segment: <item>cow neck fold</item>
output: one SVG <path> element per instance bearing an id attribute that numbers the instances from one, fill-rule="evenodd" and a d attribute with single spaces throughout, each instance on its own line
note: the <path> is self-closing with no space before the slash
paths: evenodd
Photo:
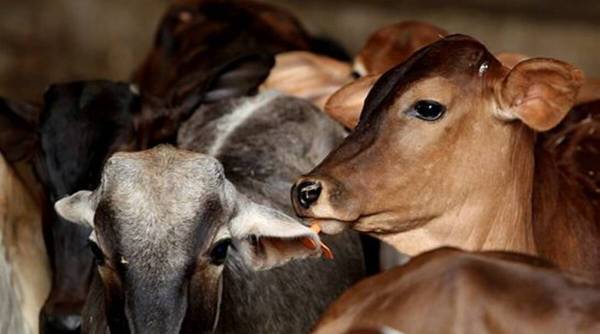
<path id="1" fill-rule="evenodd" d="M 494 179 L 487 180 L 488 185 L 483 185 L 478 189 L 464 195 L 464 201 L 420 227 L 400 233 L 380 235 L 376 236 L 406 254 L 412 255 L 444 245 L 453 246 L 469 250 L 501 250 L 516 251 L 531 254 L 536 254 L 532 223 L 532 197 L 534 177 L 534 147 L 535 136 L 533 132 L 521 124 L 507 125 L 505 133 L 510 138 L 510 144 L 500 153 L 507 163 L 501 166 L 511 166 L 504 170 L 498 170 Z M 467 174 L 459 177 L 469 177 Z"/>

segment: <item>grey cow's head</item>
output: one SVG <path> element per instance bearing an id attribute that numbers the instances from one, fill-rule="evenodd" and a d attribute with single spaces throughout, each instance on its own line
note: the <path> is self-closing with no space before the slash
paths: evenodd
<path id="1" fill-rule="evenodd" d="M 312 231 L 284 214 L 253 202 L 238 191 L 224 176 L 223 168 L 217 160 L 206 155 L 161 146 L 150 150 L 133 153 L 116 153 L 105 165 L 100 186 L 94 191 L 80 191 L 57 202 L 55 206 L 57 213 L 70 221 L 92 225 L 93 231 L 89 239 L 96 258 L 99 275 L 103 283 L 107 318 L 112 333 L 170 333 L 187 332 L 193 326 L 193 332 L 211 331 L 218 321 L 223 266 L 229 256 L 235 256 L 253 269 L 266 269 L 283 264 L 291 259 L 320 254 L 318 236 Z"/>

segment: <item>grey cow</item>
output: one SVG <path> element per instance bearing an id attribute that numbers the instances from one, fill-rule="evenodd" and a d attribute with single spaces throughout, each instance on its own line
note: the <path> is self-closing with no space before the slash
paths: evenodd
<path id="1" fill-rule="evenodd" d="M 318 235 L 290 217 L 289 188 L 293 179 L 315 165 L 343 138 L 343 130 L 308 102 L 271 93 L 265 93 L 255 97 L 221 102 L 198 110 L 180 130 L 178 144 L 187 151 L 164 146 L 141 152 L 116 154 L 105 165 L 100 186 L 93 192 L 81 191 L 56 203 L 57 212 L 69 220 L 93 225 L 94 231 L 89 240 L 96 256 L 97 270 L 83 314 L 83 331 L 90 333 L 307 333 L 324 309 L 346 288 L 364 276 L 364 261 L 358 237 L 352 233 L 323 238 L 335 255 L 334 260 L 321 259 Z M 295 258 L 307 258 L 300 261 L 288 261 Z"/>

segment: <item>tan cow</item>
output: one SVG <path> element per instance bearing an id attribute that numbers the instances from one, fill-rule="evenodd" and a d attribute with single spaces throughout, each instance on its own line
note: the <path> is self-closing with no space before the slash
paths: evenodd
<path id="1" fill-rule="evenodd" d="M 41 208 L 42 206 L 40 193 L 34 191 L 39 188 L 39 184 L 35 182 L 32 170 L 29 166 L 18 162 L 11 166 L 0 153 L 0 295 L 2 299 L 0 303 L 0 333 L 38 333 L 40 311 L 50 291 L 51 277 L 50 269 L 42 232 Z"/>
<path id="2" fill-rule="evenodd" d="M 536 254 L 555 261 L 560 266 L 596 276 L 600 275 L 600 233 L 596 222 L 598 218 L 597 207 L 588 201 L 579 183 L 566 177 L 545 148 L 535 145 L 537 131 L 545 131 L 557 125 L 572 107 L 583 80 L 582 72 L 568 64 L 553 59 L 535 58 L 521 62 L 511 69 L 505 67 L 478 41 L 464 35 L 453 35 L 436 42 L 414 54 L 409 60 L 389 71 L 378 80 L 368 97 L 357 127 L 352 134 L 315 169 L 297 182 L 292 197 L 297 215 L 321 221 L 324 233 L 335 233 L 350 227 L 376 236 L 411 256 L 444 245 L 459 246 L 470 250 L 501 249 Z M 599 173 L 598 166 L 590 166 L 589 174 Z"/>
<path id="3" fill-rule="evenodd" d="M 440 333 L 482 334 L 487 333 L 557 333 L 598 333 L 600 329 L 600 286 L 580 278 L 561 272 L 538 258 L 504 252 L 466 252 L 450 248 L 442 248 L 419 255 L 405 265 L 364 280 L 347 291 L 331 306 L 318 323 L 315 334 L 368 333 L 374 334 L 403 333 L 417 334 Z"/>

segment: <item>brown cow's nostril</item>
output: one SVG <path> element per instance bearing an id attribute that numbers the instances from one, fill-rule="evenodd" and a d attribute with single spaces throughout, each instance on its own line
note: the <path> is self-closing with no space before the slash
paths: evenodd
<path id="1" fill-rule="evenodd" d="M 297 199 L 300 204 L 303 208 L 308 209 L 313 203 L 317 201 L 321 193 L 321 187 L 320 183 L 316 182 L 308 181 L 304 181 L 299 184 L 296 189 L 297 189 L 296 193 Z"/>

